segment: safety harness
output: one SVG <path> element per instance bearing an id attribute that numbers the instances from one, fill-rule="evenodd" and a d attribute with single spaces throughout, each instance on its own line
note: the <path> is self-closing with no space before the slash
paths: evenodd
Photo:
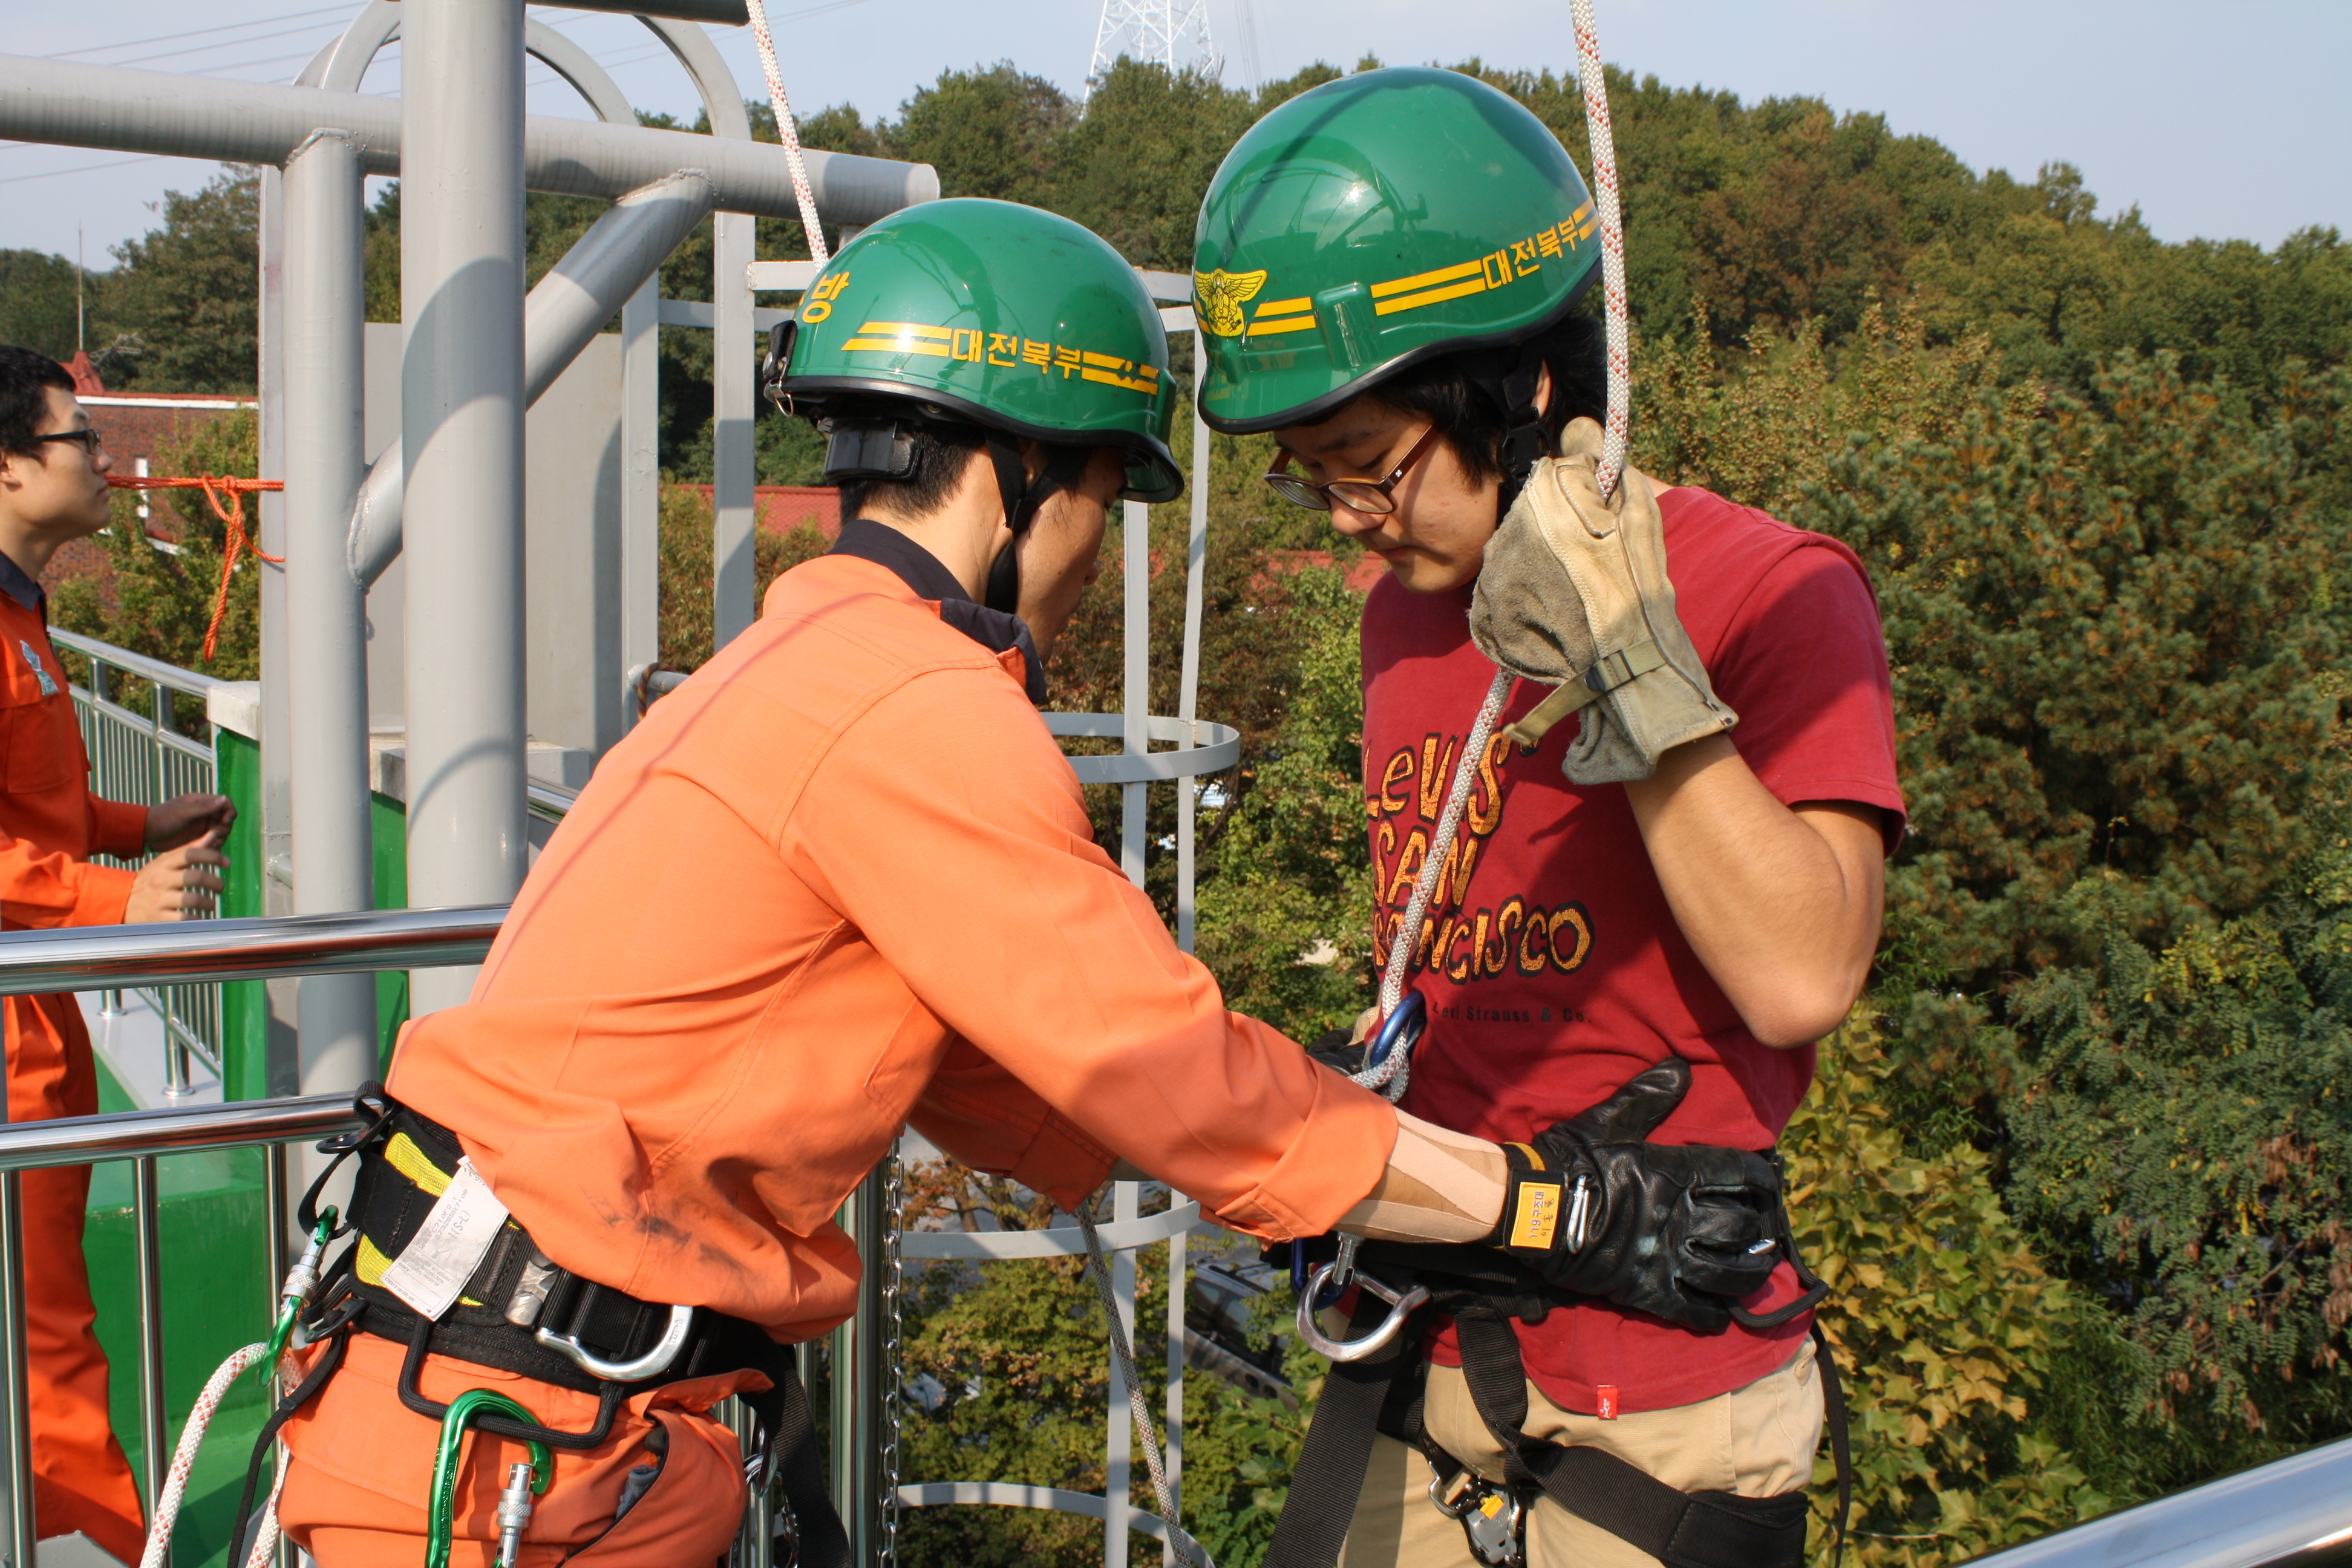
<path id="1" fill-rule="evenodd" d="M 825 1484 L 812 1412 L 790 1347 L 778 1344 L 753 1323 L 705 1309 L 646 1301 L 571 1272 L 546 1257 L 520 1223 L 508 1216 L 446 1310 L 428 1317 L 384 1285 L 384 1275 L 424 1235 L 459 1170 L 464 1152 L 454 1133 L 397 1102 L 372 1081 L 354 1099 L 366 1127 L 317 1146 L 334 1158 L 306 1193 L 297 1215 L 306 1232 L 319 1226 L 319 1196 L 344 1159 L 360 1161 L 350 1216 L 329 1235 L 352 1240 L 329 1266 L 299 1329 L 303 1343 L 326 1345 L 299 1384 L 276 1406 L 256 1442 L 232 1541 L 244 1541 L 262 1463 L 285 1423 L 321 1391 L 341 1365 L 352 1332 L 366 1332 L 407 1347 L 396 1389 L 406 1409 L 441 1425 L 454 1407 L 425 1398 L 417 1383 L 426 1357 L 435 1354 L 598 1396 L 596 1419 L 583 1432 L 554 1429 L 489 1408 L 465 1413 L 473 1427 L 512 1440 L 577 1452 L 606 1442 L 620 1406 L 636 1394 L 672 1383 L 751 1369 L 766 1375 L 772 1387 L 739 1395 L 757 1416 L 762 1437 L 747 1474 L 754 1485 L 781 1489 L 803 1568 L 850 1568 L 846 1538 Z"/>
<path id="2" fill-rule="evenodd" d="M 1688 1065 L 1672 1058 L 1632 1079 L 1614 1097 L 1528 1143 L 1505 1146 L 1513 1171 L 1498 1241 L 1473 1244 L 1408 1243 L 1330 1236 L 1290 1247 L 1301 1337 L 1333 1361 L 1266 1561 L 1266 1568 L 1329 1568 L 1337 1560 L 1365 1480 L 1376 1431 L 1417 1447 L 1433 1466 L 1432 1503 L 1462 1524 L 1474 1556 L 1490 1568 L 1524 1568 L 1526 1509 L 1540 1494 L 1673 1568 L 1800 1568 L 1810 1507 L 1803 1489 L 1760 1500 L 1718 1491 L 1683 1492 L 1596 1447 L 1559 1445 L 1526 1436 L 1527 1376 L 1513 1321 L 1538 1326 L 1555 1307 L 1603 1299 L 1710 1335 L 1736 1323 L 1753 1331 L 1778 1329 L 1820 1305 L 1829 1288 L 1805 1266 L 1790 1233 L 1778 1155 L 1704 1147 L 1649 1145 L 1645 1132 L 1687 1089 Z M 1499 1484 L 1470 1470 L 1429 1436 L 1423 1421 L 1430 1332 L 1449 1317 L 1455 1327 L 1465 1380 L 1481 1420 L 1506 1453 Z M 1326 1065 L 1398 1099 L 1426 1021 L 1425 1003 L 1416 990 L 1360 1045 L 1336 1030 L 1310 1049 Z M 1840 1378 L 1819 1324 L 1811 1327 L 1838 1484 L 1837 1549 L 1841 1559 L 1851 1494 L 1850 1440 Z M 1800 1296 L 1766 1312 L 1740 1303 L 1782 1258 L 1794 1269 Z M 1326 1337 L 1315 1316 L 1358 1287 L 1346 1339 Z"/>
<path id="3" fill-rule="evenodd" d="M 1673 1568 L 1801 1568 L 1810 1503 L 1803 1489 L 1759 1500 L 1720 1491 L 1683 1492 L 1597 1447 L 1558 1445 L 1526 1436 L 1527 1377 L 1513 1321 L 1539 1325 L 1552 1308 L 1579 1299 L 1543 1284 L 1522 1267 L 1487 1247 L 1364 1243 L 1355 1258 L 1356 1283 L 1382 1285 L 1358 1294 L 1348 1342 L 1373 1344 L 1370 1354 L 1332 1363 L 1265 1560 L 1266 1568 L 1327 1568 L 1337 1562 L 1368 1470 L 1376 1431 L 1421 1450 L 1433 1467 L 1432 1502 L 1462 1523 L 1474 1555 L 1490 1568 L 1524 1568 L 1525 1510 L 1539 1494 Z M 1423 1423 L 1429 1332 L 1449 1316 L 1456 1330 L 1464 1377 L 1482 1421 L 1506 1451 L 1504 1480 L 1496 1484 L 1470 1470 L 1430 1438 Z M 1817 1324 L 1811 1330 L 1838 1483 L 1837 1550 L 1842 1554 L 1851 1496 L 1850 1441 L 1841 1382 L 1825 1337 Z M 1827 1289 L 1789 1249 L 1804 1295 L 1770 1313 L 1741 1315 L 1752 1327 L 1779 1327 L 1818 1303 Z"/>

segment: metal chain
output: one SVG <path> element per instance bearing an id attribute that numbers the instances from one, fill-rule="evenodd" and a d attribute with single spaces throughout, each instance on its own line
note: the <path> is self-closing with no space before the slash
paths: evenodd
<path id="1" fill-rule="evenodd" d="M 881 1163 L 882 1256 L 880 1259 L 882 1304 L 877 1351 L 880 1415 L 877 1459 L 877 1484 L 880 1489 L 880 1537 L 876 1560 L 877 1568 L 895 1568 L 902 1507 L 898 1498 L 904 1380 L 902 1369 L 904 1266 L 901 1241 L 904 1203 L 903 1166 L 895 1150 Z"/>

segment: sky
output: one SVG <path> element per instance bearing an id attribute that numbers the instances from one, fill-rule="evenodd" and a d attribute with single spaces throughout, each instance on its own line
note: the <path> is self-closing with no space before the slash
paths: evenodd
<path id="1" fill-rule="evenodd" d="M 2352 52 L 2352 4 L 2343 0 L 1596 0 L 1603 54 L 1612 63 L 1671 84 L 1733 90 L 1746 100 L 1811 94 L 1842 111 L 1880 112 L 1896 132 L 1932 135 L 1976 169 L 2000 167 L 2028 181 L 2045 161 L 2076 163 L 2106 215 L 2137 205 L 2158 237 L 2250 238 L 2269 247 L 2309 224 L 2352 229 L 2352 101 L 2340 79 Z M 1087 76 L 1104 0 L 769 0 L 788 92 L 801 111 L 846 100 L 870 119 L 886 115 L 941 71 L 1005 58 L 1076 93 Z M 1473 57 L 1508 68 L 1572 69 L 1574 46 L 1562 0 L 1174 0 L 1203 8 L 1227 83 L 1285 76 L 1313 61 L 1454 64 Z M 106 0 L 105 5 L 12 5 L 0 52 L 261 81 L 285 81 L 361 7 L 296 0 Z M 217 164 L 0 142 L 0 246 L 85 255 L 93 270 L 110 265 L 110 247 L 152 228 L 163 192 L 200 186 Z M 595 56 L 639 107 L 692 116 L 696 105 L 683 74 L 633 17 L 534 6 L 534 12 Z M 529 73 L 532 112 L 586 116 L 572 91 L 535 64 Z M 713 29 L 749 96 L 763 90 L 747 29 Z M 370 70 L 365 91 L 398 91 L 396 44 Z"/>

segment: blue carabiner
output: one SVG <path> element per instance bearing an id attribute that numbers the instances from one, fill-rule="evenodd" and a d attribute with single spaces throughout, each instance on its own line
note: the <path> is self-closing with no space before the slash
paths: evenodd
<path id="1" fill-rule="evenodd" d="M 1426 1001 L 1420 991 L 1408 991 L 1397 1007 L 1381 1025 L 1370 1043 L 1365 1058 L 1366 1069 L 1382 1065 L 1393 1052 L 1401 1050 L 1409 1055 L 1426 1030 Z"/>
<path id="2" fill-rule="evenodd" d="M 1409 991 L 1369 1042 L 1363 1063 L 1366 1069 L 1382 1065 L 1397 1050 L 1409 1056 L 1426 1030 L 1427 1011 L 1425 1000 L 1419 991 Z M 1295 1295 L 1305 1294 L 1312 1267 L 1307 1260 L 1304 1240 L 1293 1240 L 1291 1253 L 1291 1277 Z M 1345 1287 L 1322 1293 L 1325 1298 L 1316 1301 L 1314 1310 L 1322 1310 L 1336 1303 L 1344 1293 Z"/>

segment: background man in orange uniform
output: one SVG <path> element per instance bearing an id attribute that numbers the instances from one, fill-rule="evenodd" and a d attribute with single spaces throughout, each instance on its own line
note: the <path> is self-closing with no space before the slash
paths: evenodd
<path id="1" fill-rule="evenodd" d="M 173 920 L 209 905 L 226 861 L 217 847 L 235 816 L 225 796 L 190 795 L 154 807 L 104 800 L 88 790 L 89 763 L 62 666 L 48 638 L 40 574 L 60 545 L 107 527 L 109 460 L 60 364 L 24 347 L 0 346 L 0 929 L 21 930 Z M 141 1500 L 108 1419 L 108 1366 L 93 1333 L 94 1313 L 81 1245 L 89 1173 L 86 1166 L 26 1172 L 22 1179 L 30 1407 L 37 1530 L 42 1538 L 80 1531 L 123 1562 L 137 1562 L 143 1544 Z M 12 1122 L 93 1114 L 99 1110 L 92 1047 L 74 996 L 56 994 L 5 998 L 6 1119 Z M 128 858 L 162 850 L 138 872 L 92 863 L 95 853 Z"/>

